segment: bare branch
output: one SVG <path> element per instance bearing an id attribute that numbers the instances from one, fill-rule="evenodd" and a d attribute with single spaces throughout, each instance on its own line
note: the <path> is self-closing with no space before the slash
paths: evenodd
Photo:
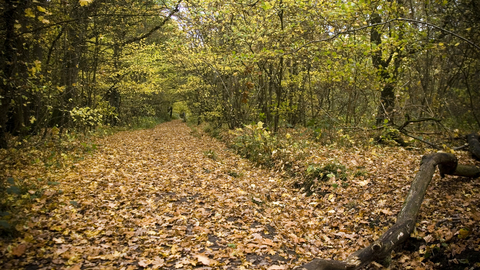
<path id="1" fill-rule="evenodd" d="M 127 42 L 122 43 L 122 45 L 124 45 L 132 43 L 137 42 L 148 37 L 161 28 L 166 24 L 173 15 L 179 11 L 179 7 L 182 1 L 183 0 L 179 0 L 176 5 L 174 9 L 172 9 L 168 15 L 164 19 L 161 23 L 153 28 L 148 32 L 140 36 L 132 38 L 132 39 L 125 41 Z"/>
<path id="2" fill-rule="evenodd" d="M 338 32 L 333 35 L 323 39 L 318 40 L 314 40 L 306 43 L 298 48 L 292 51 L 284 54 L 287 55 L 296 53 L 304 48 L 305 48 L 312 44 L 329 41 L 335 39 L 340 36 L 343 35 L 370 28 L 372 27 L 384 25 L 392 22 L 401 21 L 407 22 L 415 24 L 420 24 L 428 26 L 449 34 L 465 42 L 473 47 L 480 52 L 480 46 L 476 44 L 472 41 L 453 32 L 449 30 L 443 28 L 431 23 L 412 19 L 404 18 L 394 18 L 380 23 L 376 23 L 357 28 L 352 29 Z"/>

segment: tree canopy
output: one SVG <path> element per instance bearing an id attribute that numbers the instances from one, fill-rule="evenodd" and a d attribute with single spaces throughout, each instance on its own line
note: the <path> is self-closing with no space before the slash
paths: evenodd
<path id="1" fill-rule="evenodd" d="M 164 117 L 176 101 L 186 104 L 193 119 L 212 122 L 234 128 L 255 121 L 264 121 L 274 132 L 281 126 L 299 125 L 327 129 L 337 126 L 369 127 L 390 124 L 402 125 L 405 121 L 432 118 L 437 128 L 472 130 L 480 128 L 478 105 L 479 101 L 479 5 L 474 1 L 373 1 L 261 0 L 223 1 L 213 0 L 163 1 L 155 0 L 133 1 L 84 0 L 54 1 L 26 1 L 4 0 L 1 7 L 1 89 L 0 146 L 6 148 L 8 134 L 24 136 L 42 133 L 55 126 L 63 131 L 74 128 L 89 129 L 101 124 L 127 124 L 140 116 Z"/>

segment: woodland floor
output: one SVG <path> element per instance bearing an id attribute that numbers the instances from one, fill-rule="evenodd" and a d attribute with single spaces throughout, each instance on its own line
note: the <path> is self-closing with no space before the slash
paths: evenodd
<path id="1" fill-rule="evenodd" d="M 368 245 L 394 223 L 425 150 L 411 151 L 396 147 L 375 147 L 339 149 L 322 146 L 312 153 L 310 161 L 318 163 L 336 161 L 345 165 L 348 170 L 362 172 L 348 180 L 348 186 L 328 187 L 323 195 L 307 196 L 292 188 L 291 181 L 280 173 L 259 168 L 227 149 L 223 143 L 207 136 L 192 136 L 190 128 L 180 121 L 172 121 L 148 130 L 122 132 L 100 139 L 98 150 L 70 168 L 44 173 L 43 177 L 60 184 L 48 187 L 41 198 L 35 200 L 22 214 L 28 218 L 27 225 L 19 228 L 22 236 L 14 239 L 0 239 L 0 269 L 7 269 L 289 269 L 317 257 L 341 260 L 356 250 Z M 393 255 L 391 269 L 472 269 L 479 266 L 480 248 L 480 181 L 447 176 L 444 180 L 435 174 L 418 217 L 418 225 L 413 236 L 419 240 L 410 241 Z M 16 167 L 6 168 L 5 177 L 37 177 L 40 171 L 30 166 L 21 170 Z M 457 154 L 463 164 L 474 164 L 467 154 Z M 372 270 L 380 267 L 370 264 Z"/>

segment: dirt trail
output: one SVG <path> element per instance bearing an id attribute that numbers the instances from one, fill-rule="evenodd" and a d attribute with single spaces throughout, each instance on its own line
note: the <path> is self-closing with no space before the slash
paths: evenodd
<path id="1" fill-rule="evenodd" d="M 48 185 L 41 198 L 32 201 L 32 207 L 20 215 L 29 217 L 26 226 L 15 228 L 22 232 L 22 237 L 0 243 L 0 269 L 264 269 L 275 270 L 292 268 L 316 257 L 342 260 L 354 251 L 367 246 L 394 223 L 423 153 L 392 147 L 360 147 L 342 148 L 318 145 L 305 162 L 312 164 L 340 163 L 345 165 L 350 175 L 346 186 L 332 178 L 322 186 L 322 193 L 308 197 L 291 188 L 281 176 L 268 170 L 260 169 L 228 150 L 224 144 L 207 136 L 192 136 L 190 128 L 180 121 L 172 121 L 148 130 L 121 132 L 100 140 L 98 150 L 73 167 L 58 171 L 48 171 L 42 178 L 60 185 Z M 440 179 L 437 174 L 429 188 L 423 204 L 415 237 L 429 239 L 430 243 L 449 243 L 441 257 L 443 265 L 452 266 L 444 254 L 459 254 L 478 246 L 479 203 L 478 181 L 459 181 L 455 178 Z M 398 269 L 412 268 L 437 269 L 436 261 L 426 261 L 419 251 L 423 246 L 415 246 L 407 251 L 396 253 L 392 261 Z M 455 237 L 463 227 L 473 233 L 465 238 Z"/>
<path id="2" fill-rule="evenodd" d="M 285 266 L 271 269 L 287 269 L 297 258 L 294 248 L 306 240 L 296 235 L 301 229 L 297 222 L 306 221 L 312 217 L 293 205 L 303 199 L 282 186 L 283 180 L 270 172 L 255 168 L 248 162 L 227 150 L 223 144 L 207 136 L 199 138 L 190 135 L 191 130 L 181 121 L 173 121 L 149 130 L 122 132 L 104 139 L 94 155 L 77 164 L 73 170 L 66 171 L 57 190 L 48 191 L 47 196 L 36 208 L 28 229 L 29 241 L 24 244 L 26 249 L 20 258 L 14 257 L 5 266 L 15 268 L 23 266 L 32 269 L 42 268 L 49 269 L 97 269 L 102 268 L 123 269 L 141 269 L 145 267 L 167 269 L 187 269 L 203 267 L 234 269 L 243 268 L 265 269 L 275 264 Z"/>

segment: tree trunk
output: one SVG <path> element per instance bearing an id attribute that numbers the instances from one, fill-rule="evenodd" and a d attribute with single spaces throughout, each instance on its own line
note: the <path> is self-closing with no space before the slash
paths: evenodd
<path id="1" fill-rule="evenodd" d="M 475 166 L 457 165 L 457 159 L 453 154 L 445 153 L 434 153 L 436 154 L 427 155 L 422 158 L 420 169 L 412 183 L 403 207 L 397 217 L 397 222 L 378 239 L 372 245 L 357 251 L 352 254 L 344 261 L 340 261 L 316 259 L 302 266 L 295 268 L 298 270 L 326 270 L 349 269 L 358 269 L 368 264 L 373 261 L 383 262 L 390 257 L 391 251 L 397 246 L 409 238 L 415 227 L 416 218 L 428 186 L 433 176 L 437 164 L 441 174 L 472 176 L 471 171 L 476 172 L 472 175 L 480 176 L 480 169 Z M 463 175 L 466 170 L 468 175 Z"/>
<path id="2" fill-rule="evenodd" d="M 469 145 L 469 150 L 474 158 L 478 160 L 480 160 L 480 147 L 479 136 L 474 133 L 467 135 L 467 141 Z"/>
<path id="3" fill-rule="evenodd" d="M 16 42 L 15 29 L 14 25 L 18 15 L 18 8 L 16 5 L 15 1 L 7 0 L 3 3 L 2 7 L 4 11 L 3 15 L 5 23 L 5 38 L 3 43 L 2 52 L 0 52 L 0 64 L 3 75 L 0 79 L 0 148 L 7 148 L 8 144 L 6 136 L 7 130 L 6 126 L 8 119 L 8 113 L 10 108 L 12 97 L 15 91 L 15 84 L 12 82 L 14 74 L 14 69 L 16 61 Z"/>

